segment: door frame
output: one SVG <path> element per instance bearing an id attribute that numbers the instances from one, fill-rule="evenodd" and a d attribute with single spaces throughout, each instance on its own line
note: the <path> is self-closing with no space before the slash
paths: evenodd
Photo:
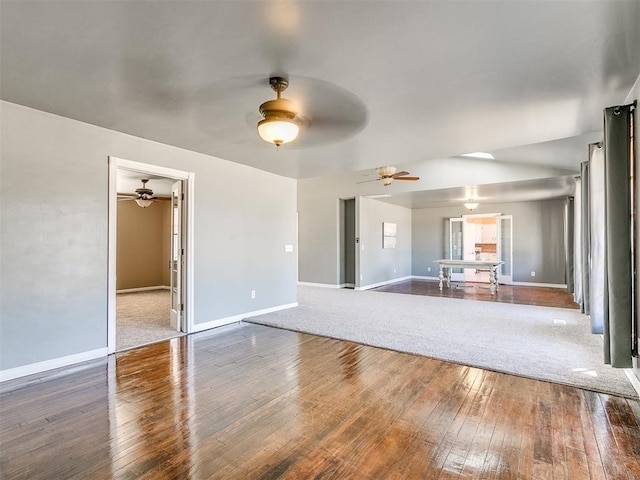
<path id="1" fill-rule="evenodd" d="M 108 156 L 108 256 L 107 279 L 107 348 L 109 354 L 116 353 L 116 263 L 117 221 L 117 169 L 131 170 L 142 174 L 157 175 L 177 180 L 184 180 L 184 213 L 185 211 L 183 238 L 185 249 L 185 266 L 183 291 L 185 308 L 183 322 L 186 334 L 194 332 L 194 258 L 193 254 L 194 238 L 194 195 L 195 173 L 184 171 Z"/>
<path id="2" fill-rule="evenodd" d="M 509 235 L 510 246 L 509 257 L 510 275 L 508 276 L 502 274 L 502 266 L 499 267 L 499 278 L 498 276 L 499 283 L 509 284 L 513 284 L 513 274 L 514 270 L 513 257 L 513 214 L 500 214 L 497 218 L 498 261 L 503 257 L 503 252 L 504 246 L 502 240 L 503 237 L 501 220 L 509 219 L 509 226 L 510 230 Z"/>

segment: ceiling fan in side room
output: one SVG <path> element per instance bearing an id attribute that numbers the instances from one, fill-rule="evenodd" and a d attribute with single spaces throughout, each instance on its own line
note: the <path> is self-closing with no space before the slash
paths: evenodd
<path id="1" fill-rule="evenodd" d="M 389 186 L 393 180 L 416 181 L 420 179 L 419 177 L 415 176 L 410 176 L 409 177 L 410 173 L 405 171 L 396 172 L 396 167 L 392 166 L 385 166 L 376 168 L 376 172 L 379 178 L 372 180 L 368 180 L 356 183 L 364 183 L 374 181 L 382 181 L 384 186 Z"/>
<path id="2" fill-rule="evenodd" d="M 163 200 L 170 200 L 169 198 L 159 197 L 154 196 L 153 191 L 146 186 L 150 179 L 141 179 L 142 187 L 135 190 L 135 195 L 123 194 L 118 194 L 118 201 L 125 201 L 132 200 L 136 202 L 140 207 L 145 208 L 149 207 L 154 201 Z"/>

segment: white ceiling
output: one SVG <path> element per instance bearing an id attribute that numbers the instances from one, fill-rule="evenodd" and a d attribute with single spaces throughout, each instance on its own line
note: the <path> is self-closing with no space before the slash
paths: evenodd
<path id="1" fill-rule="evenodd" d="M 86 1 L 2 1 L 0 32 L 2 62 L 0 91 L 2 99 L 119 131 L 208 154 L 294 178 L 304 178 L 368 169 L 387 164 L 411 165 L 473 151 L 491 151 L 504 161 L 551 166 L 577 171 L 589 140 L 600 136 L 603 107 L 623 103 L 640 71 L 640 1 L 625 1 L 286 1 Z M 291 85 L 284 95 L 296 101 L 311 122 L 296 141 L 278 150 L 257 138 L 258 105 L 275 96 L 267 84 L 270 74 L 288 74 Z"/>

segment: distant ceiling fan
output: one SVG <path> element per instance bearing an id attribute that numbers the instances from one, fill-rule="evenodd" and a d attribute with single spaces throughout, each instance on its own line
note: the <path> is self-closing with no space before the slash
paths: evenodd
<path id="1" fill-rule="evenodd" d="M 376 173 L 378 174 L 378 178 L 373 180 L 368 180 L 356 183 L 364 183 L 374 181 L 378 181 L 382 180 L 384 186 L 389 186 L 393 180 L 414 181 L 419 180 L 419 177 L 414 176 L 410 176 L 409 177 L 410 173 L 405 171 L 396 172 L 396 167 L 392 166 L 385 166 L 376 168 Z"/>
<path id="2" fill-rule="evenodd" d="M 134 200 L 140 207 L 145 208 L 149 207 L 154 201 L 159 200 L 170 200 L 163 198 L 155 197 L 152 190 L 146 187 L 146 185 L 149 181 L 149 179 L 141 179 L 142 187 L 135 190 L 135 195 L 118 194 L 118 200 L 121 201 Z"/>

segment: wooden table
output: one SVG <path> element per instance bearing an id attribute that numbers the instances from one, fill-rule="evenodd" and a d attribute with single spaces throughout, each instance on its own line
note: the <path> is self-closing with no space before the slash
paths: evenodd
<path id="1" fill-rule="evenodd" d="M 458 268 L 489 269 L 490 275 L 490 291 L 492 295 L 499 289 L 498 282 L 498 267 L 504 263 L 503 261 L 480 261 L 460 260 L 440 259 L 433 262 L 439 264 L 439 287 L 442 292 L 444 282 L 446 279 L 447 287 L 450 287 L 451 279 L 451 268 Z"/>

